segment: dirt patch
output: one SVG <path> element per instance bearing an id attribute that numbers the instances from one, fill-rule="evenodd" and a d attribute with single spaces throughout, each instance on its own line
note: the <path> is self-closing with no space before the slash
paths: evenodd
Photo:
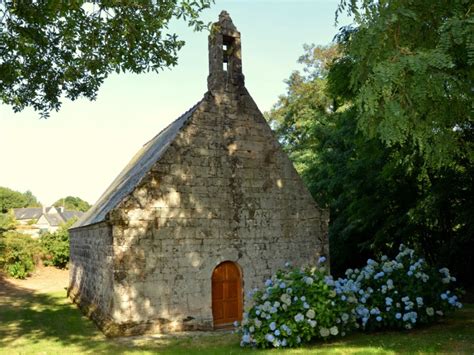
<path id="1" fill-rule="evenodd" d="M 34 273 L 31 276 L 24 280 L 10 278 L 5 275 L 0 274 L 0 297 L 5 296 L 13 296 L 12 292 L 20 292 L 18 293 L 27 292 L 37 292 L 44 293 L 62 290 L 68 287 L 69 271 L 67 270 L 63 270 L 52 267 L 41 267 L 36 269 Z"/>

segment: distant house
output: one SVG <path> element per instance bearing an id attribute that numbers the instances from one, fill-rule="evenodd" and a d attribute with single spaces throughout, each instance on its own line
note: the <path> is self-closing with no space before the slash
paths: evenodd
<path id="1" fill-rule="evenodd" d="M 13 210 L 15 217 L 18 223 L 17 227 L 17 231 L 30 235 L 34 237 L 39 237 L 41 233 L 50 232 L 55 232 L 60 226 L 62 224 L 75 217 L 80 218 L 85 212 L 65 210 L 64 207 L 56 207 L 52 206 L 50 207 L 41 207 L 19 208 Z"/>

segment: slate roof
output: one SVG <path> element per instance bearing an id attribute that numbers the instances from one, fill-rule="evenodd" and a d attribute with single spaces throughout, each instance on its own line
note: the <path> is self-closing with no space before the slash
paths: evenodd
<path id="1" fill-rule="evenodd" d="M 58 226 L 74 217 L 80 218 L 85 213 L 80 211 L 76 211 L 64 210 L 62 213 L 59 208 L 55 208 L 59 213 L 51 213 L 52 207 L 45 207 L 45 214 L 42 207 L 30 207 L 28 208 L 19 208 L 13 209 L 14 215 L 17 220 L 24 220 L 39 219 L 43 214 L 48 221 L 51 226 Z"/>
<path id="2" fill-rule="evenodd" d="M 42 207 L 36 208 L 31 207 L 29 208 L 19 208 L 13 209 L 16 220 L 33 219 L 37 219 L 42 215 L 43 211 Z"/>
<path id="3" fill-rule="evenodd" d="M 48 222 L 50 226 L 58 226 L 65 222 L 62 217 L 58 214 L 50 214 L 46 213 L 44 215 Z"/>
<path id="4" fill-rule="evenodd" d="M 83 216 L 84 214 L 84 212 L 78 211 L 74 211 L 66 210 L 63 212 L 59 211 L 59 213 L 63 219 L 67 221 L 72 218 L 76 217 L 79 218 Z"/>
<path id="5" fill-rule="evenodd" d="M 126 196 L 132 192 L 146 174 L 152 167 L 163 155 L 169 146 L 175 139 L 181 129 L 191 117 L 201 102 L 200 101 L 165 128 L 142 147 L 107 189 L 92 208 L 78 221 L 72 227 L 72 229 L 81 227 L 97 223 L 104 221 L 108 213 L 116 207 Z"/>

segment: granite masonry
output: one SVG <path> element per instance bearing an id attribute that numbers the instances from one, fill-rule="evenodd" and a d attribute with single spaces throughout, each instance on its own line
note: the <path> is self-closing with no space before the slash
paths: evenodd
<path id="1" fill-rule="evenodd" d="M 205 330 L 214 328 L 211 276 L 218 265 L 226 261 L 234 262 L 240 269 L 244 307 L 251 301 L 246 295 L 288 261 L 296 265 L 314 264 L 321 255 L 328 255 L 327 225 L 329 214 L 317 206 L 246 89 L 242 72 L 240 35 L 226 12 L 222 12 L 209 37 L 209 64 L 208 91 L 202 100 L 162 131 L 142 148 L 92 208 L 71 230 L 71 259 L 69 296 L 110 336 L 185 330 Z"/>

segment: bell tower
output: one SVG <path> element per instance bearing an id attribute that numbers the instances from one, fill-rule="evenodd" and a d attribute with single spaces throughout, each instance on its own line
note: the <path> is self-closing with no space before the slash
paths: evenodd
<path id="1" fill-rule="evenodd" d="M 213 24 L 211 30 L 209 37 L 209 65 L 208 90 L 212 93 L 217 93 L 225 91 L 230 92 L 235 92 L 244 87 L 244 76 L 242 72 L 241 45 L 241 38 L 229 15 L 226 11 L 222 11 L 219 16 L 219 21 Z"/>

